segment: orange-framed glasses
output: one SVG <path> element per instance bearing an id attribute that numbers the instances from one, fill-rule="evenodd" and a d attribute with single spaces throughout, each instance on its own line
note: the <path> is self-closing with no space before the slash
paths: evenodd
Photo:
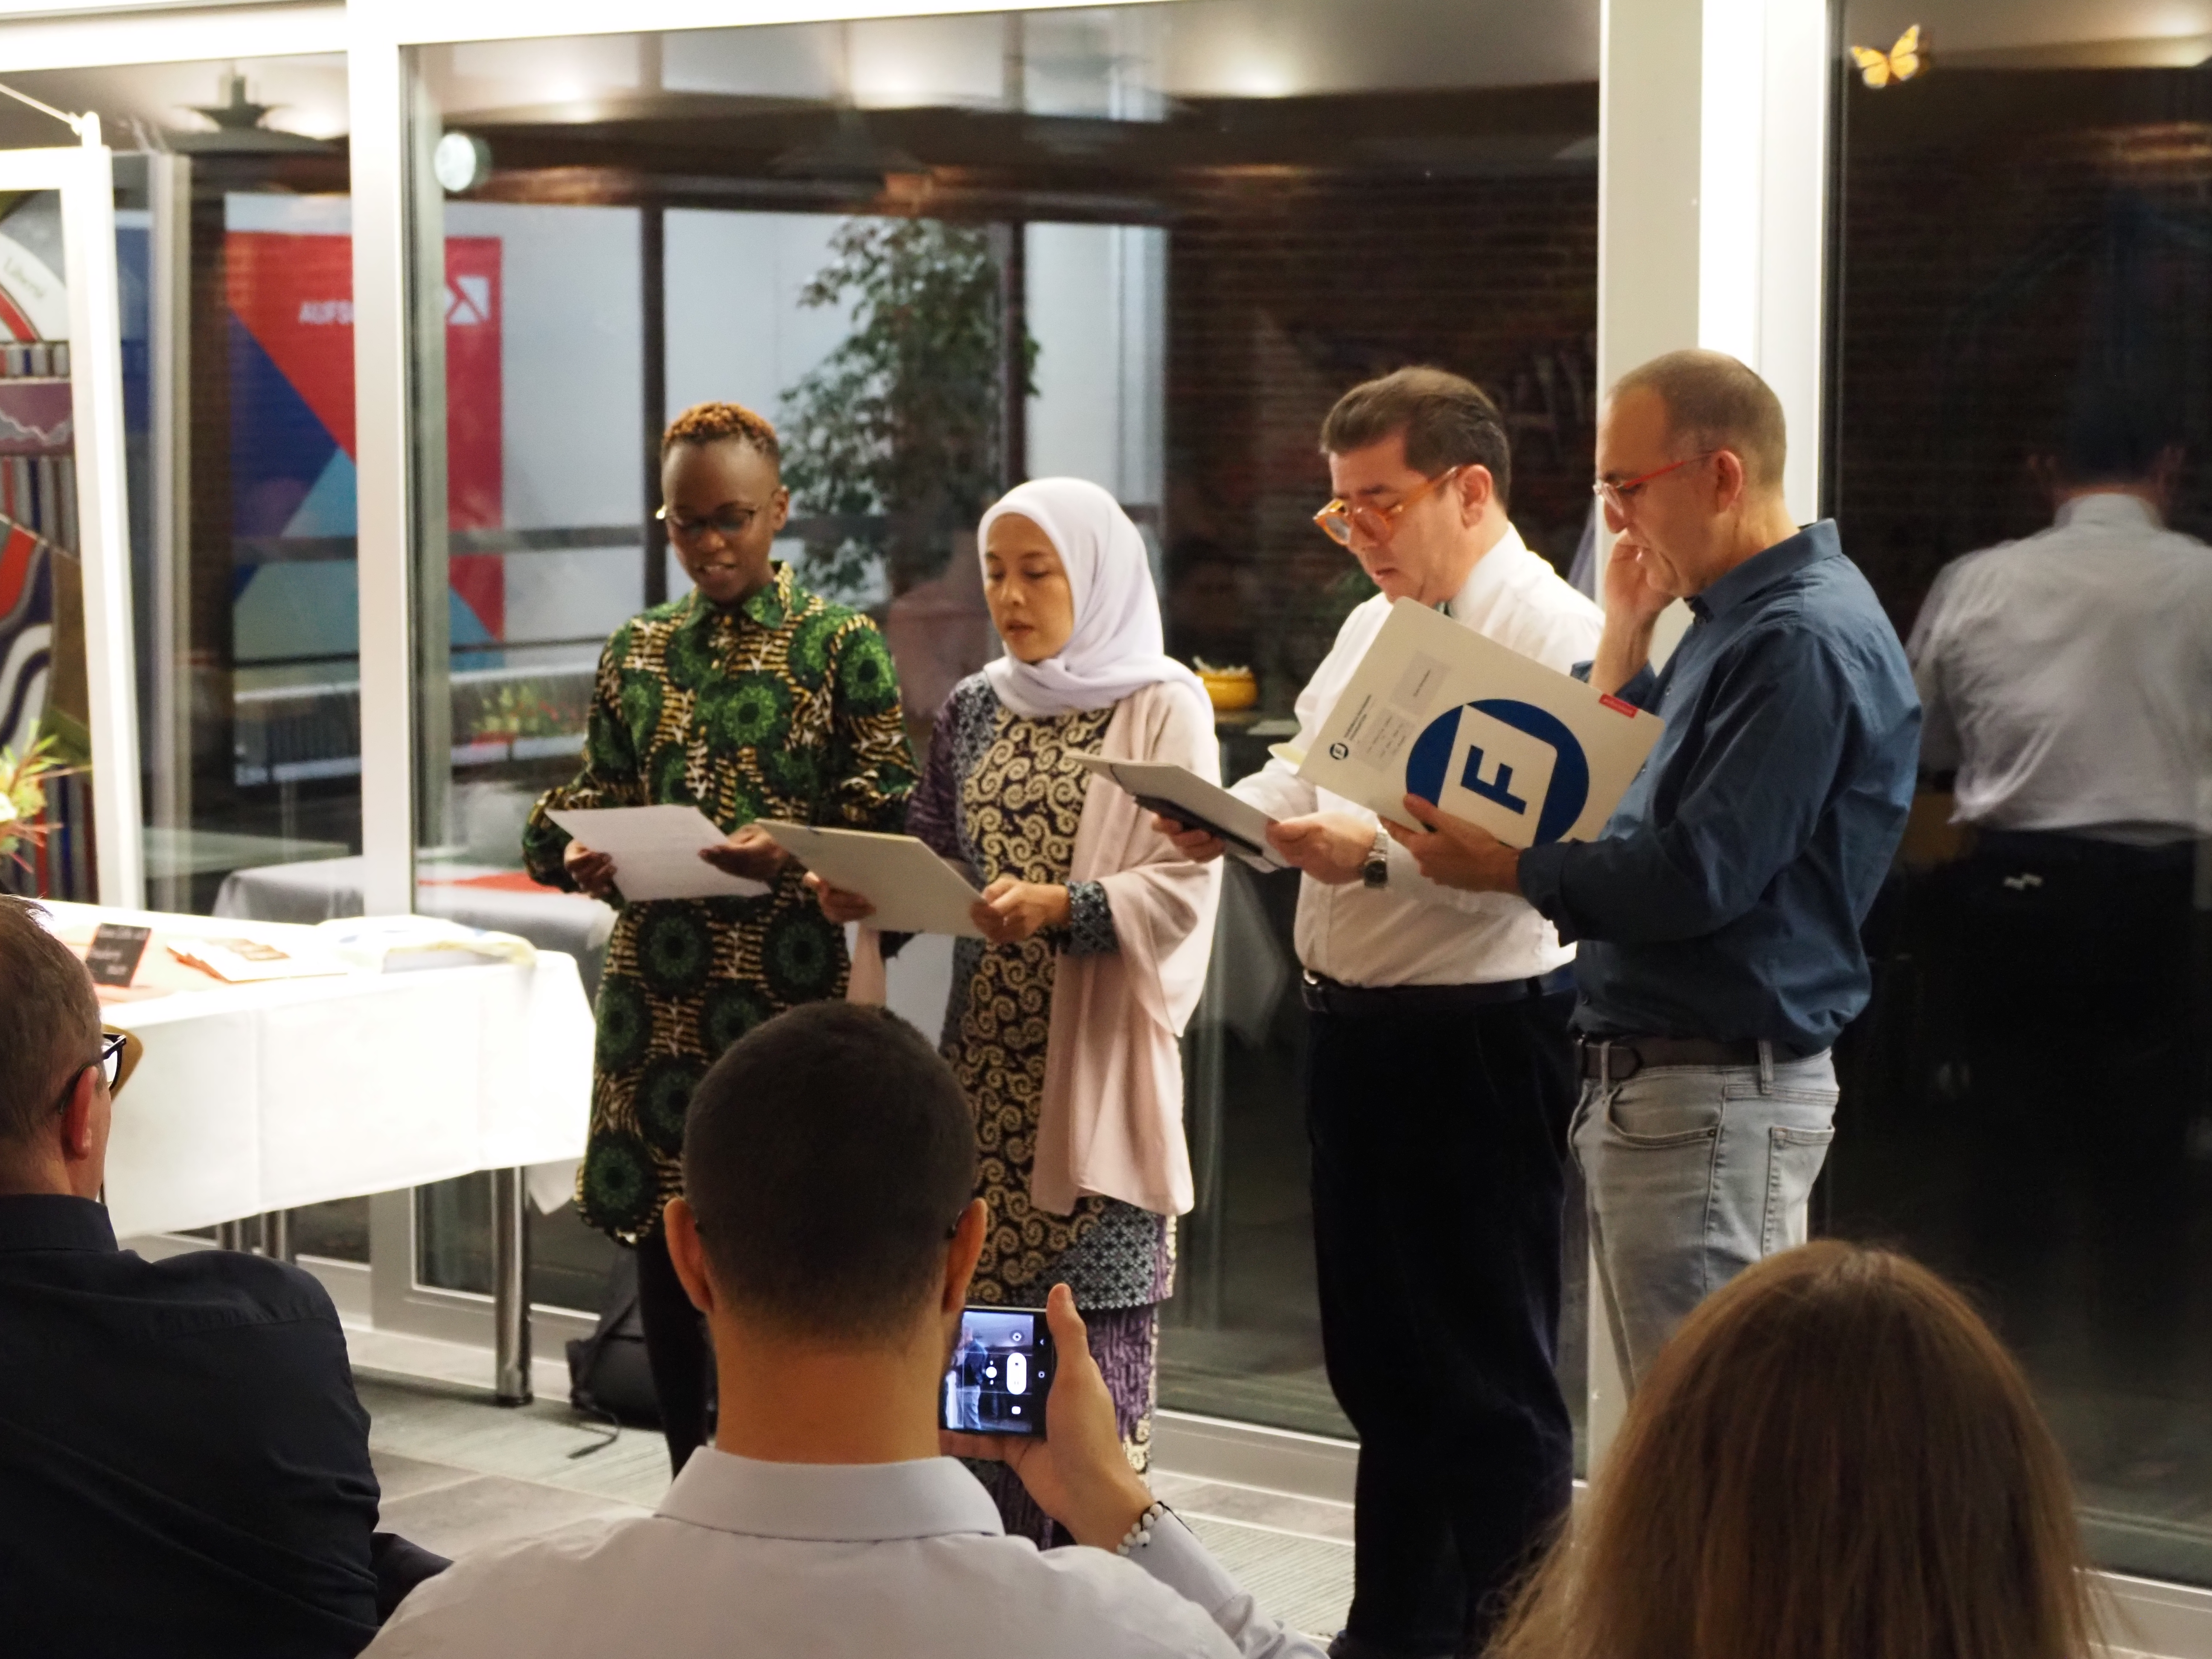
<path id="1" fill-rule="evenodd" d="M 1617 483 L 1600 479 L 1593 483 L 1593 492 L 1615 515 L 1626 515 L 1633 495 L 1649 483 L 1682 468 L 1708 459 L 1718 451 L 1708 451 L 1682 459 L 1636 477 Z"/>
<path id="2" fill-rule="evenodd" d="M 1375 543 L 1387 543 L 1394 533 L 1396 520 L 1412 506 L 1439 489 L 1465 469 L 1458 465 L 1422 483 L 1394 504 L 1382 508 L 1346 503 L 1341 498 L 1333 499 L 1314 515 L 1313 522 L 1334 542 L 1349 548 L 1354 531 Z"/>

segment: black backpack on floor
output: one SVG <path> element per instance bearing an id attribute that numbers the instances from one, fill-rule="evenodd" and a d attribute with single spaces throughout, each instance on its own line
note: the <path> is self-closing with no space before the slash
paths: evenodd
<path id="1" fill-rule="evenodd" d="M 579 1412 L 640 1428 L 659 1429 L 661 1418 L 644 1343 L 634 1251 L 617 1250 L 595 1328 L 590 1337 L 568 1340 L 564 1346 L 571 1382 L 570 1402 Z"/>

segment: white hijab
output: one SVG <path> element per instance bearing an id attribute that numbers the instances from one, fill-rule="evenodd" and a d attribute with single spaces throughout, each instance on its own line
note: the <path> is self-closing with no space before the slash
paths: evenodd
<path id="1" fill-rule="evenodd" d="M 1059 653 L 1038 664 L 1026 664 L 1007 653 L 986 665 L 984 671 L 998 698 L 1018 714 L 1035 718 L 1109 707 L 1146 684 L 1163 682 L 1186 689 L 1211 726 L 1211 705 L 1195 673 L 1164 653 L 1163 628 L 1146 544 L 1139 531 L 1107 490 L 1084 479 L 1060 477 L 1030 480 L 1014 488 L 986 512 L 978 530 L 979 556 L 987 547 L 991 526 L 1002 514 L 1018 514 L 1036 523 L 1057 550 L 1069 580 L 1075 617 L 1072 635 Z"/>

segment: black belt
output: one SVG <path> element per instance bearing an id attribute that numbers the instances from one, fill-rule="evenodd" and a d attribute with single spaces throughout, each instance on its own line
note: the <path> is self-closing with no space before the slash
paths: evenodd
<path id="1" fill-rule="evenodd" d="M 1761 1062 L 1759 1041 L 1723 1041 L 1697 1038 L 1646 1036 L 1601 1038 L 1584 1035 L 1576 1039 L 1580 1073 L 1584 1079 L 1620 1082 L 1649 1067 L 1680 1066 L 1756 1066 Z M 1786 1063 L 1805 1059 L 1823 1051 L 1779 1042 L 1768 1043 L 1774 1063 Z"/>
<path id="2" fill-rule="evenodd" d="M 1447 1015 L 1478 1008 L 1519 1002 L 1574 990 L 1575 983 L 1572 967 L 1563 967 L 1540 976 L 1492 982 L 1382 987 L 1351 987 L 1306 969 L 1300 988 L 1304 1006 L 1310 1012 L 1341 1017 L 1369 1017 L 1389 1014 L 1418 1017 Z"/>

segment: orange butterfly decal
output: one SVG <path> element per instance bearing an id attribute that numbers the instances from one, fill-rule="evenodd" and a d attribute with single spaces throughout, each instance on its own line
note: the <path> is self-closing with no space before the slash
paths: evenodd
<path id="1" fill-rule="evenodd" d="M 1868 88 L 1878 88 L 1913 78 L 1929 66 L 1929 57 L 1923 46 L 1923 29 L 1916 23 L 1906 29 L 1888 52 L 1856 45 L 1849 48 Z"/>

